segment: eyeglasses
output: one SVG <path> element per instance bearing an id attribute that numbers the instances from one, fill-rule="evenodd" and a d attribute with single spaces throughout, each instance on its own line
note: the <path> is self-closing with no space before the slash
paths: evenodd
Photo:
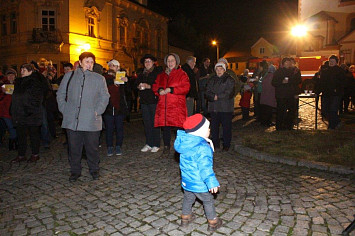
<path id="1" fill-rule="evenodd" d="M 154 61 L 150 60 L 145 60 L 144 63 L 152 63 Z"/>

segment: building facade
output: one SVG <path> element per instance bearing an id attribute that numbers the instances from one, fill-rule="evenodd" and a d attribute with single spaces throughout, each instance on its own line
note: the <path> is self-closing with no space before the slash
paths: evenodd
<path id="1" fill-rule="evenodd" d="M 355 60 L 354 33 L 355 29 L 355 0 L 299 0 L 298 12 L 299 20 L 307 26 L 308 30 L 308 35 L 304 39 L 300 40 L 301 56 L 323 56 L 327 57 L 333 54 L 340 56 L 342 62 L 354 64 Z"/>
<path id="2" fill-rule="evenodd" d="M 111 0 L 0 0 L 1 7 L 0 12 L 1 25 L 0 36 L 0 66 L 18 68 L 20 64 L 33 60 L 39 62 L 43 60 L 51 60 L 56 67 L 60 68 L 63 62 L 73 63 L 78 60 L 78 56 L 84 51 L 90 51 L 95 54 L 97 63 L 106 67 L 106 62 L 113 58 L 119 60 L 122 67 L 130 72 L 137 69 L 140 57 L 146 53 L 150 53 L 156 56 L 161 63 L 168 50 L 168 41 L 167 37 L 168 27 L 168 19 L 152 11 L 147 8 L 147 1 Z"/>

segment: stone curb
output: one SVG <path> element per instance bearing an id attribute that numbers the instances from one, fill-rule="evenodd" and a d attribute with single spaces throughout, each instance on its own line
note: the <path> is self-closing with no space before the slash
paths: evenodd
<path id="1" fill-rule="evenodd" d="M 294 160 L 272 155 L 258 151 L 254 149 L 249 148 L 242 145 L 236 144 L 234 147 L 234 151 L 242 155 L 254 158 L 258 160 L 274 163 L 278 163 L 285 164 L 293 166 L 306 167 L 310 169 L 315 169 L 319 170 L 332 172 L 340 174 L 351 175 L 355 175 L 355 170 L 343 166 L 337 165 L 332 165 L 324 163 L 318 162 L 314 162 L 302 160 Z"/>

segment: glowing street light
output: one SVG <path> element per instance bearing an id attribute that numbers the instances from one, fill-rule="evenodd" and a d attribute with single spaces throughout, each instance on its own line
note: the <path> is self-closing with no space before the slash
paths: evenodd
<path id="1" fill-rule="evenodd" d="M 308 30 L 306 26 L 302 25 L 298 25 L 294 26 L 291 30 L 291 34 L 294 36 L 298 37 L 302 37 L 306 36 Z"/>
<path id="2" fill-rule="evenodd" d="M 213 46 L 216 46 L 217 52 L 217 62 L 219 58 L 219 46 L 217 41 L 215 40 L 213 40 L 212 43 Z"/>
<path id="3" fill-rule="evenodd" d="M 299 39 L 305 37 L 307 35 L 307 31 L 308 31 L 307 27 L 303 25 L 298 25 L 294 26 L 291 30 L 291 33 L 293 36 L 297 38 L 296 41 L 296 58 L 298 54 L 298 47 Z"/>

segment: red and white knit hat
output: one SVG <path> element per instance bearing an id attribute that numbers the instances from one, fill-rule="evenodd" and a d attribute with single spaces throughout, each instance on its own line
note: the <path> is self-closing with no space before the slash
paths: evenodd
<path id="1" fill-rule="evenodd" d="M 198 136 L 205 138 L 208 138 L 209 128 L 210 123 L 205 117 L 200 114 L 196 114 L 189 117 L 188 116 L 186 120 L 183 124 L 183 128 L 185 129 L 185 132 L 193 135 Z"/>

